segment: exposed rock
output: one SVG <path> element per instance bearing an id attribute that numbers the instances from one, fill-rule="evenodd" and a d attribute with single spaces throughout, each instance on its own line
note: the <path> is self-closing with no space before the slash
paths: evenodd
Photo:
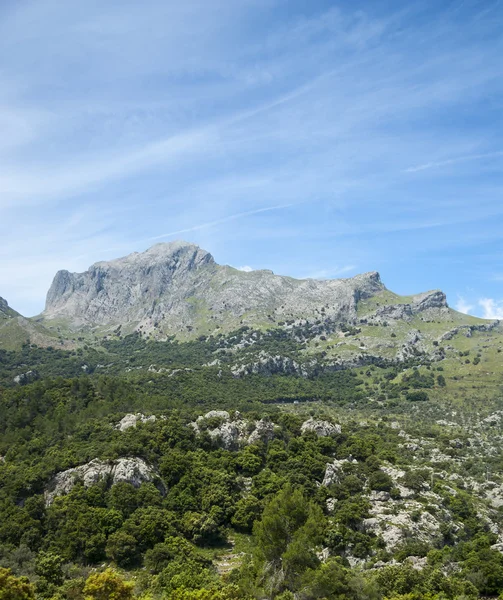
<path id="1" fill-rule="evenodd" d="M 121 458 L 114 461 L 105 462 L 97 459 L 83 465 L 58 473 L 49 483 L 44 494 L 46 505 L 50 505 L 56 496 L 69 493 L 73 488 L 77 481 L 81 480 L 85 487 L 89 487 L 103 479 L 111 485 L 121 482 L 127 482 L 138 488 L 143 483 L 155 480 L 157 476 L 155 471 L 142 458 Z"/>
<path id="2" fill-rule="evenodd" d="M 262 419 L 255 422 L 255 428 L 249 436 L 248 439 L 248 443 L 252 444 L 258 441 L 268 442 L 273 440 L 275 436 L 275 431 L 274 424 L 266 420 Z"/>
<path id="3" fill-rule="evenodd" d="M 219 325 L 229 330 L 242 323 L 273 322 L 287 317 L 298 318 L 313 314 L 323 308 L 326 316 L 339 321 L 346 321 L 356 318 L 358 302 L 383 290 L 378 273 L 372 272 L 349 279 L 333 280 L 300 280 L 278 276 L 267 270 L 247 272 L 216 264 L 211 254 L 193 244 L 178 241 L 154 246 L 145 252 L 133 254 L 113 261 L 96 263 L 83 273 L 58 272 L 48 293 L 44 320 L 63 319 L 75 326 L 98 325 L 110 326 L 123 325 L 128 330 L 136 329 L 160 337 L 170 332 L 196 335 L 198 328 Z"/>
<path id="4" fill-rule="evenodd" d="M 443 419 L 436 421 L 436 424 L 445 427 L 457 427 L 457 423 L 448 421 Z"/>
<path id="5" fill-rule="evenodd" d="M 405 562 L 407 562 L 411 564 L 414 569 L 418 570 L 422 570 L 427 566 L 428 562 L 428 561 L 427 557 L 410 556 L 405 559 Z"/>
<path id="6" fill-rule="evenodd" d="M 431 291 L 416 295 L 413 299 L 412 308 L 413 312 L 418 312 L 425 311 L 429 309 L 447 309 L 448 307 L 445 294 L 439 290 Z"/>
<path id="7" fill-rule="evenodd" d="M 137 422 L 145 423 L 150 422 L 155 422 L 157 418 L 153 415 L 147 417 L 140 413 L 135 414 L 128 414 L 123 417 L 120 422 L 116 424 L 115 428 L 121 430 L 119 431 L 124 431 L 132 427 L 136 427 Z"/>
<path id="8" fill-rule="evenodd" d="M 397 360 L 401 361 L 405 361 L 420 354 L 424 354 L 426 352 L 426 348 L 422 342 L 423 338 L 422 334 L 416 329 L 411 329 L 407 334 L 402 347 L 398 350 L 397 355 Z"/>
<path id="9" fill-rule="evenodd" d="M 411 303 L 389 305 L 378 308 L 372 316 L 370 321 L 380 323 L 384 321 L 411 321 L 414 316 L 420 313 L 435 313 L 435 317 L 440 314 L 447 313 L 448 307 L 445 294 L 439 290 L 435 290 L 414 296 Z"/>
<path id="10" fill-rule="evenodd" d="M 472 332 L 487 332 L 492 330 L 500 324 L 500 320 L 495 320 L 494 322 L 477 325 L 462 325 L 454 328 L 445 333 L 440 337 L 439 341 L 444 341 L 452 339 L 456 335 L 460 333 L 464 333 L 467 337 L 471 337 Z"/>
<path id="11" fill-rule="evenodd" d="M 25 385 L 34 381 L 38 380 L 40 377 L 39 373 L 35 370 L 31 370 L 27 372 L 20 374 L 13 378 L 14 383 L 21 385 Z"/>
<path id="12" fill-rule="evenodd" d="M 370 500 L 373 502 L 386 502 L 390 500 L 390 496 L 389 492 L 383 491 L 372 491 L 370 496 Z"/>
<path id="13" fill-rule="evenodd" d="M 301 364 L 289 357 L 277 355 L 273 356 L 263 351 L 261 351 L 253 362 L 239 365 L 235 365 L 231 367 L 232 374 L 236 377 L 253 374 L 257 375 L 268 376 L 279 374 L 308 376 L 309 372 L 309 368 L 305 365 Z"/>
<path id="14" fill-rule="evenodd" d="M 327 421 L 319 420 L 313 419 L 315 418 L 311 418 L 304 422 L 301 427 L 301 433 L 303 434 L 307 432 L 314 432 L 319 437 L 327 437 L 340 434 L 342 430 L 340 425 L 331 423 Z"/>
<path id="15" fill-rule="evenodd" d="M 236 421 L 228 421 L 216 428 L 207 430 L 210 437 L 219 441 L 222 447 L 229 450 L 236 449 L 247 440 L 247 422 L 243 420 Z"/>
<path id="16" fill-rule="evenodd" d="M 227 411 L 219 410 L 213 410 L 206 413 L 203 417 L 199 417 L 199 419 L 204 418 L 202 419 L 207 419 L 218 418 L 227 421 L 230 419 L 230 415 Z"/>
<path id="17" fill-rule="evenodd" d="M 503 411 L 498 411 L 494 413 L 483 419 L 483 423 L 494 424 L 499 424 L 501 421 L 503 417 Z"/>
<path id="18" fill-rule="evenodd" d="M 251 444 L 259 441 L 270 442 L 274 437 L 275 433 L 274 424 L 264 419 L 259 420 L 251 423 L 241 418 L 240 414 L 236 410 L 233 421 L 230 415 L 227 411 L 221 411 L 215 410 L 207 413 L 203 416 L 198 417 L 196 421 L 190 424 L 198 435 L 202 433 L 202 428 L 207 420 L 212 419 L 220 419 L 222 422 L 216 427 L 206 430 L 209 436 L 214 440 L 218 441 L 222 447 L 230 450 L 234 450 L 246 444 Z"/>
<path id="19" fill-rule="evenodd" d="M 489 489 L 486 489 L 485 492 L 487 498 L 490 504 L 495 508 L 499 508 L 503 506 L 503 486 L 494 484 L 495 486 Z"/>
<path id="20" fill-rule="evenodd" d="M 323 481 L 322 482 L 322 486 L 328 486 L 334 483 L 340 483 L 341 479 L 343 476 L 343 468 L 344 464 L 353 463 L 358 462 L 350 456 L 349 459 L 345 459 L 339 460 L 335 459 L 332 463 L 327 464 L 325 472 Z"/>
<path id="21" fill-rule="evenodd" d="M 321 551 L 317 552 L 317 556 L 318 558 L 322 563 L 327 561 L 330 557 L 331 553 L 330 554 L 330 549 L 327 547 L 321 549 Z"/>
<path id="22" fill-rule="evenodd" d="M 10 312 L 9 304 L 8 304 L 7 300 L 6 300 L 0 296 L 0 314 L 2 313 L 6 315 Z"/>
<path id="23" fill-rule="evenodd" d="M 327 510 L 329 513 L 333 513 L 335 509 L 336 505 L 338 501 L 336 498 L 328 498 L 326 501 Z"/>
<path id="24" fill-rule="evenodd" d="M 401 503 L 397 503 L 392 512 L 383 507 L 383 503 L 374 503 L 370 511 L 373 516 L 363 521 L 363 529 L 367 532 L 371 532 L 382 537 L 386 546 L 386 551 L 393 551 L 403 543 L 409 537 L 431 544 L 436 541 L 440 541 L 442 537 L 440 530 L 441 523 L 418 502 L 408 501 Z M 445 513 L 444 517 L 448 519 L 449 513 Z"/>

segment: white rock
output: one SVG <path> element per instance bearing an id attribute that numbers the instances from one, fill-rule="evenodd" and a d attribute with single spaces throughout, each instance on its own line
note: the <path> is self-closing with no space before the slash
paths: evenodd
<path id="1" fill-rule="evenodd" d="M 317 420 L 311 418 L 304 422 L 301 427 L 301 433 L 303 434 L 307 432 L 315 432 L 318 437 L 326 437 L 340 434 L 342 430 L 340 425 L 331 423 L 327 421 Z"/>
<path id="2" fill-rule="evenodd" d="M 329 498 L 326 500 L 326 504 L 328 512 L 333 513 L 335 509 L 335 507 L 338 501 L 336 498 Z"/>
<path id="3" fill-rule="evenodd" d="M 203 417 L 199 417 L 199 419 L 203 419 L 220 418 L 226 421 L 230 420 L 230 415 L 227 411 L 219 410 L 213 410 L 206 413 Z"/>
<path id="4" fill-rule="evenodd" d="M 334 483 L 339 483 L 343 475 L 343 465 L 347 463 L 356 463 L 357 461 L 351 458 L 349 459 L 345 459 L 339 460 L 335 459 L 332 463 L 327 464 L 322 486 L 328 486 Z"/>
<path id="5" fill-rule="evenodd" d="M 155 422 L 157 418 L 153 415 L 148 417 L 140 413 L 135 414 L 128 414 L 123 417 L 120 422 L 116 424 L 115 428 L 121 430 L 119 431 L 124 431 L 132 427 L 136 427 L 137 422 L 147 423 L 145 422 Z"/>
<path id="6" fill-rule="evenodd" d="M 275 436 L 275 431 L 274 424 L 268 421 L 262 419 L 255 422 L 255 428 L 253 432 L 249 435 L 248 439 L 248 443 L 252 444 L 258 441 L 270 442 Z"/>
<path id="7" fill-rule="evenodd" d="M 139 487 L 142 483 L 154 480 L 156 476 L 155 471 L 143 459 L 136 457 L 134 458 L 121 458 L 117 460 L 106 462 L 95 459 L 83 465 L 58 473 L 48 485 L 44 495 L 46 505 L 50 505 L 56 496 L 69 493 L 73 488 L 78 480 L 82 480 L 85 487 L 89 487 L 97 483 L 102 479 L 109 480 L 111 485 L 121 482 L 131 483 L 134 487 Z"/>

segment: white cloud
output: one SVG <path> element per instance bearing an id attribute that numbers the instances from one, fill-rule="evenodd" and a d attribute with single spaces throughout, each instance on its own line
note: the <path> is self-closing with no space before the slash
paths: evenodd
<path id="1" fill-rule="evenodd" d="M 483 298 L 478 301 L 478 303 L 483 309 L 483 318 L 488 319 L 503 319 L 503 300 L 497 301 L 493 299 L 487 298 Z"/>
<path id="2" fill-rule="evenodd" d="M 470 312 L 474 307 L 474 305 L 468 303 L 463 297 L 459 296 L 458 295 L 458 299 L 455 305 L 455 310 L 458 310 L 457 311 L 465 314 L 469 314 Z"/>
<path id="3" fill-rule="evenodd" d="M 247 265 L 243 266 L 237 267 L 238 270 L 246 272 L 252 272 L 254 269 L 251 267 Z"/>

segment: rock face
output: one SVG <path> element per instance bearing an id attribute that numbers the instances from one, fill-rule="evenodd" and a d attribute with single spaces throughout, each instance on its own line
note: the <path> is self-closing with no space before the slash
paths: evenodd
<path id="1" fill-rule="evenodd" d="M 211 254 L 193 244 L 182 242 L 173 242 L 166 244 L 159 244 L 142 253 L 135 253 L 120 259 L 94 264 L 88 271 L 78 274 L 62 271 L 58 272 L 49 291 L 43 316 L 44 320 L 62 319 L 74 326 L 122 326 L 156 334 L 201 331 L 219 326 L 230 329 L 240 324 L 275 321 L 312 315 L 319 310 L 328 317 L 343 321 L 355 318 L 358 302 L 385 289 L 376 271 L 348 279 L 320 281 L 311 279 L 301 280 L 278 276 L 267 270 L 247 272 L 216 264 Z"/>
<path id="2" fill-rule="evenodd" d="M 430 543 L 441 540 L 440 526 L 442 522 L 424 509 L 423 505 L 415 501 L 399 502 L 391 513 L 388 501 L 374 501 L 370 512 L 373 517 L 363 520 L 363 530 L 381 536 L 388 551 L 394 550 L 408 538 Z M 449 518 L 448 514 L 444 511 L 444 519 Z"/>
<path id="3" fill-rule="evenodd" d="M 333 462 L 326 465 L 326 469 L 322 485 L 326 487 L 336 483 L 336 484 L 340 482 L 344 474 L 343 471 L 344 464 L 349 463 L 356 463 L 357 461 L 350 456 L 349 459 L 345 459 L 339 460 L 335 459 Z"/>
<path id="4" fill-rule="evenodd" d="M 37 380 L 40 376 L 38 372 L 34 370 L 31 370 L 24 373 L 18 375 L 13 378 L 14 383 L 21 385 L 27 384 Z"/>
<path id="5" fill-rule="evenodd" d="M 315 432 L 318 437 L 326 437 L 341 434 L 341 426 L 337 424 L 333 424 L 327 421 L 320 420 L 316 420 L 312 418 L 303 423 L 301 427 L 301 431 L 303 434 L 310 431 Z"/>
<path id="6" fill-rule="evenodd" d="M 11 314 L 13 311 L 9 307 L 7 302 L 4 298 L 0 297 L 0 317 L 5 316 L 5 317 L 12 316 Z"/>
<path id="7" fill-rule="evenodd" d="M 116 429 L 119 429 L 120 431 L 124 431 L 132 427 L 135 428 L 138 422 L 144 423 L 151 422 L 155 422 L 157 418 L 153 415 L 148 417 L 140 413 L 135 414 L 128 414 L 123 417 L 116 426 Z"/>
<path id="8" fill-rule="evenodd" d="M 51 480 L 44 494 L 46 505 L 50 505 L 58 495 L 70 493 L 77 481 L 82 480 L 85 487 L 89 487 L 104 478 L 112 485 L 119 482 L 127 482 L 138 488 L 142 483 L 156 480 L 156 472 L 141 458 L 121 458 L 115 461 L 106 462 L 95 459 L 88 463 L 59 473 Z"/>
<path id="9" fill-rule="evenodd" d="M 392 304 L 378 308 L 372 320 L 373 322 L 381 322 L 385 320 L 396 320 L 411 321 L 416 314 L 423 314 L 426 318 L 431 317 L 437 318 L 447 315 L 449 310 L 445 294 L 439 290 L 434 290 L 413 296 L 410 303 L 402 304 Z"/>
<path id="10" fill-rule="evenodd" d="M 9 320 L 19 317 L 21 317 L 21 315 L 11 308 L 8 303 L 4 298 L 0 297 L 0 323 Z"/>
<path id="11" fill-rule="evenodd" d="M 274 439 L 275 433 L 274 424 L 264 419 L 249 422 L 241 418 L 240 414 L 236 411 L 233 420 L 227 411 L 222 411 L 214 410 L 207 413 L 203 416 L 198 417 L 196 421 L 190 424 L 198 436 L 204 431 L 223 448 L 230 450 L 235 450 L 245 445 L 262 441 L 266 443 Z M 221 422 L 217 424 L 213 423 L 216 420 Z"/>

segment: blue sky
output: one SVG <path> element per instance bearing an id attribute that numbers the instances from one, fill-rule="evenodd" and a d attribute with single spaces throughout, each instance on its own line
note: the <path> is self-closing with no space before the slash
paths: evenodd
<path id="1" fill-rule="evenodd" d="M 0 4 L 0 295 L 26 316 L 42 311 L 47 290 L 57 269 L 84 270 L 93 262 L 143 250 L 160 240 L 187 239 L 212 252 L 218 262 L 240 267 L 265 268 L 296 277 L 347 277 L 363 271 L 378 270 L 389 289 L 406 294 L 442 287 L 451 305 L 481 316 L 503 318 L 503 3 L 497 0 L 374 1 L 270 0 L 109 0 L 4 0 Z"/>

